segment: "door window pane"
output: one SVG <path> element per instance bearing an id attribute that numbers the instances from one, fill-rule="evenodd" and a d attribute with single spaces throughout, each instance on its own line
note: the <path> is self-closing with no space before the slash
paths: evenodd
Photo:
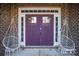
<path id="1" fill-rule="evenodd" d="M 48 17 L 43 17 L 42 19 L 42 23 L 50 23 L 50 18 Z"/>
<path id="2" fill-rule="evenodd" d="M 30 20 L 30 23 L 36 23 L 37 21 L 37 17 L 32 17 L 28 19 Z"/>

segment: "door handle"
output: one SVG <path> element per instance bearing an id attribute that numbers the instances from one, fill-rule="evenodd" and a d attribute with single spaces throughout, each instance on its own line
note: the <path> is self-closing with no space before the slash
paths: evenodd
<path id="1" fill-rule="evenodd" d="M 43 29 L 40 27 L 40 36 L 42 34 L 41 30 Z"/>
<path id="2" fill-rule="evenodd" d="M 41 26 L 40 29 L 41 30 L 42 30 Z"/>

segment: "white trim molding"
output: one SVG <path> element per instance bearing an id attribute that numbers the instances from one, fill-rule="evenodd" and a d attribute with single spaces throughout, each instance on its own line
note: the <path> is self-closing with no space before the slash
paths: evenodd
<path id="1" fill-rule="evenodd" d="M 61 8 L 56 7 L 58 8 L 54 8 L 46 7 L 48 8 L 44 7 L 46 8 L 40 7 L 36 7 L 26 8 L 28 7 L 22 8 L 22 7 L 18 9 L 18 39 L 20 46 L 22 46 L 26 47 L 25 40 L 25 28 L 26 30 L 25 26 L 26 28 L 25 23 L 25 15 L 28 14 L 53 14 L 54 16 L 54 45 L 52 47 L 58 46 L 61 42 Z M 30 12 L 26 13 L 28 12 L 22 12 L 24 13 L 20 12 L 23 10 L 57 10 L 59 12 L 42 12 L 41 13 L 39 12 L 34 13 L 36 12 Z M 57 33 L 58 31 L 57 40 L 56 42 L 56 16 L 58 19 L 58 30 Z M 21 25 L 21 21 L 22 23 L 21 18 L 22 16 L 23 18 L 23 31 L 21 31 L 22 26 Z M 22 37 L 21 32 L 23 32 L 23 40 L 22 42 Z M 32 47 L 34 47 L 33 45 Z M 39 47 L 41 47 L 40 45 Z"/>

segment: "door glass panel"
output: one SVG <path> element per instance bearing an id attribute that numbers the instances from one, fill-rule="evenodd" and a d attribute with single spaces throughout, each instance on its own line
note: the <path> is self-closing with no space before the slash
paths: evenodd
<path id="1" fill-rule="evenodd" d="M 48 17 L 43 17 L 42 19 L 42 23 L 50 23 L 50 18 Z"/>
<path id="2" fill-rule="evenodd" d="M 36 23 L 37 21 L 37 17 L 32 17 L 28 19 L 30 20 L 30 23 Z"/>

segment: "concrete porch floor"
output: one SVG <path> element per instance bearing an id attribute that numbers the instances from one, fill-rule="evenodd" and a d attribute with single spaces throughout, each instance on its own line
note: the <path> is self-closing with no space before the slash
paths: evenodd
<path id="1" fill-rule="evenodd" d="M 67 54 L 61 54 L 60 50 L 59 50 L 56 48 L 26 48 L 22 49 L 18 49 L 20 50 L 16 52 L 11 56 L 73 56 L 75 55 Z"/>

